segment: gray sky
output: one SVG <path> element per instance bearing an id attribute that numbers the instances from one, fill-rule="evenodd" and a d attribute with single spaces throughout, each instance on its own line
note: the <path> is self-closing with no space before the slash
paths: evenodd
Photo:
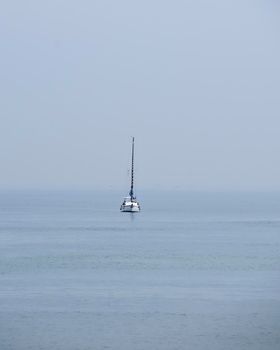
<path id="1" fill-rule="evenodd" d="M 136 136 L 136 185 L 138 189 L 147 188 L 200 190 L 244 190 L 280 190 L 279 134 L 280 124 L 279 94 L 280 90 L 280 6 L 277 0 L 212 0 L 135 1 L 53 0 L 44 1 L 32 0 L 2 2 L 0 12 L 1 54 L 1 73 L 0 188 L 126 188 L 131 136 Z"/>

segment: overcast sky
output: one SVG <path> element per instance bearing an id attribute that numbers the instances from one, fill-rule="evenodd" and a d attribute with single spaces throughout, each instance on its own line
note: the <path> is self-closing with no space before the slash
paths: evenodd
<path id="1" fill-rule="evenodd" d="M 0 188 L 124 188 L 128 187 L 127 170 L 129 166 L 131 135 L 136 137 L 136 184 L 138 191 L 145 188 L 203 190 L 280 190 L 280 44 L 280 6 L 278 0 L 194 0 L 144 0 L 138 1 L 126 0 L 47 0 L 11 0 L 2 3 L 0 11 L 1 51 L 1 73 Z"/>

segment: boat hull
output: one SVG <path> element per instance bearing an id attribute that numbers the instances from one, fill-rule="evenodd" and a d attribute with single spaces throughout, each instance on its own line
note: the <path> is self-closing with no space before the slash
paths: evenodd
<path id="1" fill-rule="evenodd" d="M 133 200 L 134 201 L 123 201 L 125 202 L 121 205 L 120 210 L 123 212 L 139 212 L 140 210 L 140 206 L 138 202 Z"/>
<path id="2" fill-rule="evenodd" d="M 122 207 L 121 210 L 123 212 L 138 212 L 141 210 L 137 207 L 132 207 L 132 208 L 129 206 L 130 207 L 126 206 L 124 207 Z"/>

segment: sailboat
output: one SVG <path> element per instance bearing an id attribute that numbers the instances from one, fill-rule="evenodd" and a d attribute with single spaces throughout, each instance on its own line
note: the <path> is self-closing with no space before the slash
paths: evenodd
<path id="1" fill-rule="evenodd" d="M 121 205 L 120 210 L 123 212 L 139 212 L 140 210 L 140 205 L 139 203 L 134 195 L 134 136 L 132 139 L 132 152 L 131 171 L 131 185 L 129 195 L 128 197 L 125 197 L 123 202 Z"/>

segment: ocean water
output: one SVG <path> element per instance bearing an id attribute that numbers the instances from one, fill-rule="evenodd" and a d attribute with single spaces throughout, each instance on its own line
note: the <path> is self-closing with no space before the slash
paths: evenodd
<path id="1" fill-rule="evenodd" d="M 140 193 L 139 198 L 143 210 L 137 214 L 119 213 L 119 207 L 124 193 L 80 192 L 0 192 L 0 350 L 96 350 L 107 349 L 130 350 L 173 350 L 177 349 L 214 350 L 273 350 L 280 349 L 280 194 L 250 193 Z"/>

